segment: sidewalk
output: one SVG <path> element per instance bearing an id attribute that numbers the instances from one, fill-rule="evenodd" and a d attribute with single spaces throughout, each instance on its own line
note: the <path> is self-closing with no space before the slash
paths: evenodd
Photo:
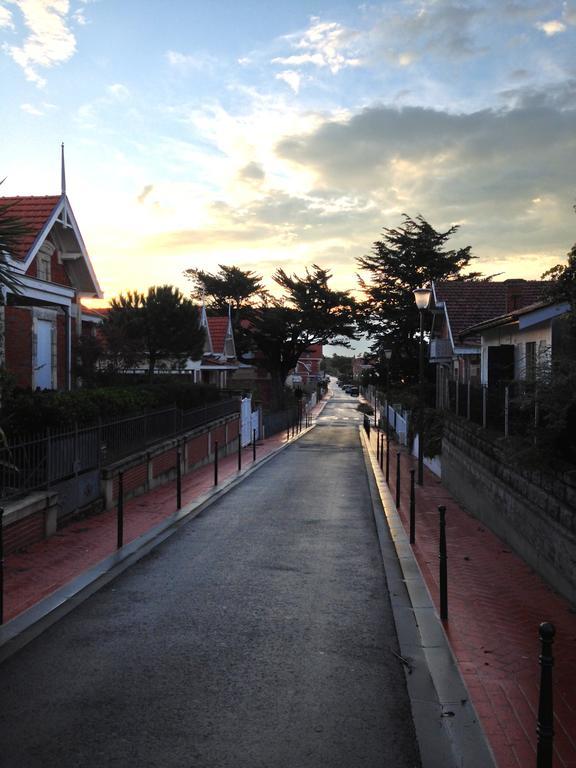
<path id="1" fill-rule="evenodd" d="M 425 468 L 423 488 L 416 485 L 416 541 L 413 550 L 437 611 L 439 607 L 438 566 L 439 542 L 439 505 L 446 505 L 448 564 L 449 618 L 444 627 L 471 698 L 493 751 L 499 768 L 536 768 L 536 729 L 540 673 L 538 628 L 541 621 L 551 621 L 556 627 L 554 652 L 555 767 L 576 768 L 576 614 L 567 602 L 548 587 L 539 576 L 483 525 L 468 514 L 446 491 L 437 477 Z M 390 493 L 396 494 L 396 456 L 400 450 L 401 492 L 399 513 L 406 531 L 409 527 L 410 469 L 415 469 L 417 462 L 396 444 L 390 442 Z M 376 472 L 380 472 L 376 460 L 376 432 L 373 428 L 370 443 L 372 462 Z"/>
<path id="2" fill-rule="evenodd" d="M 4 559 L 4 618 L 5 624 L 116 551 L 117 523 L 116 508 L 70 524 L 48 539 L 28 547 L 25 552 L 10 554 Z M 124 504 L 124 545 L 132 542 L 176 512 L 176 481 L 158 487 L 147 493 L 127 500 Z M 182 476 L 182 508 L 201 500 L 215 490 L 213 462 Z M 242 450 L 242 471 L 238 473 L 238 453 L 234 451 L 226 457 L 220 457 L 218 470 L 219 488 L 254 467 L 253 450 L 251 445 Z M 256 443 L 256 464 L 288 443 L 286 431 Z M 327 402 L 323 399 L 312 411 L 312 419 L 316 418 Z"/>

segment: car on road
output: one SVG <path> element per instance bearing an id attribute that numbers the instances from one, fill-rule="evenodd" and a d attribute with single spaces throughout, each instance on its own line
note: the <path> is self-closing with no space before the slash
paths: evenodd
<path id="1" fill-rule="evenodd" d="M 350 396 L 359 396 L 359 391 L 358 387 L 350 386 L 352 387 L 348 387 L 347 391 Z"/>

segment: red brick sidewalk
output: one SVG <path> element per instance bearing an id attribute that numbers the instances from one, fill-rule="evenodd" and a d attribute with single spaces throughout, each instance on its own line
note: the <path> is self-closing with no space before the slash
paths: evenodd
<path id="1" fill-rule="evenodd" d="M 4 575 L 4 620 L 9 621 L 116 551 L 117 513 L 114 509 L 81 520 L 67 526 L 48 539 L 28 547 L 22 552 L 8 555 L 5 560 Z M 127 500 L 124 505 L 124 544 L 127 544 L 148 531 L 176 511 L 176 484 L 174 480 L 145 494 Z M 214 490 L 214 467 L 211 463 L 182 476 L 182 508 Z M 238 474 L 238 454 L 234 450 L 229 456 L 220 457 L 218 476 L 220 485 Z M 287 439 L 287 433 L 280 433 L 257 443 L 256 463 L 278 449 Z M 253 449 L 250 445 L 242 451 L 242 472 L 253 466 Z M 327 401 L 323 400 L 312 411 L 313 419 L 320 413 Z"/>
<path id="2" fill-rule="evenodd" d="M 541 621 L 551 621 L 556 627 L 554 650 L 555 767 L 576 768 L 576 616 L 567 601 L 560 597 L 506 545 L 452 499 L 436 476 L 425 469 L 424 486 L 416 490 L 416 541 L 414 552 L 437 610 L 439 606 L 438 571 L 439 505 L 446 505 L 449 599 L 449 620 L 445 625 L 446 632 L 471 697 L 500 768 L 531 768 L 536 766 L 536 727 L 540 671 L 538 662 L 539 650 L 538 628 Z M 410 469 L 416 468 L 416 461 L 402 449 L 401 454 L 401 500 L 399 513 L 407 532 L 409 527 Z M 395 499 L 396 459 L 398 445 L 390 443 L 390 491 Z M 372 430 L 371 449 L 376 452 L 376 433 Z"/>

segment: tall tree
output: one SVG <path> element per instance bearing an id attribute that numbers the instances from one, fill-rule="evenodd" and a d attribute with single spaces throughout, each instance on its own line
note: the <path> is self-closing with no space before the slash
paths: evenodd
<path id="1" fill-rule="evenodd" d="M 146 295 L 135 292 L 129 292 L 112 301 L 110 310 L 102 328 L 110 352 L 117 362 L 121 360 L 123 367 L 132 367 L 146 360 L 149 374 L 153 374 L 159 362 L 166 362 L 177 369 L 189 358 L 197 361 L 202 356 L 206 334 L 200 323 L 200 317 L 197 307 L 174 286 L 165 285 L 149 288 Z"/>
<path id="2" fill-rule="evenodd" d="M 206 308 L 210 313 L 220 315 L 227 314 L 230 306 L 235 315 L 240 315 L 242 309 L 255 306 L 267 293 L 262 282 L 262 276 L 249 270 L 245 271 L 235 266 L 219 265 L 219 272 L 213 273 L 198 269 L 189 269 L 184 272 L 185 276 L 193 282 L 192 298 L 199 302 L 205 300 Z"/>
<path id="3" fill-rule="evenodd" d="M 402 224 L 396 228 L 385 228 L 381 240 L 374 242 L 371 253 L 356 259 L 360 270 L 359 283 L 365 297 L 360 307 L 359 327 L 372 338 L 372 351 L 381 357 L 384 348 L 393 348 L 393 360 L 409 375 L 414 374 L 418 353 L 419 316 L 412 291 L 432 281 L 468 279 L 479 279 L 480 273 L 474 272 L 463 274 L 473 258 L 470 245 L 459 249 L 448 249 L 445 244 L 460 228 L 455 225 L 442 232 L 437 231 L 420 215 L 413 219 L 404 213 Z"/>
<path id="4" fill-rule="evenodd" d="M 355 338 L 356 327 L 354 321 L 355 302 L 347 291 L 334 291 L 327 285 L 332 275 L 314 264 L 311 270 L 306 269 L 306 277 L 290 276 L 282 269 L 278 269 L 274 276 L 274 281 L 284 289 L 285 295 L 281 300 L 273 300 L 255 310 L 251 326 L 251 334 L 255 344 L 262 354 L 261 364 L 271 374 L 276 394 L 280 398 L 287 375 L 295 368 L 300 356 L 314 344 L 331 342 L 349 346 L 349 339 Z"/>
<path id="5" fill-rule="evenodd" d="M 187 269 L 184 275 L 193 282 L 192 298 L 199 302 L 204 302 L 208 313 L 212 315 L 227 315 L 231 309 L 232 324 L 234 329 L 236 352 L 241 360 L 247 352 L 254 350 L 244 322 L 253 320 L 254 309 L 258 304 L 268 302 L 269 294 L 262 283 L 262 276 L 248 270 L 243 270 L 235 266 L 219 265 L 219 272 L 212 273 L 197 269 Z"/>

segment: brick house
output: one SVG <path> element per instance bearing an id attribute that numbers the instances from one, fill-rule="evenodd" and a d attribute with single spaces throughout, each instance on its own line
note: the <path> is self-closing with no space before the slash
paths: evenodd
<path id="1" fill-rule="evenodd" d="M 13 253 L 5 254 L 5 261 L 20 283 L 19 293 L 15 293 L 7 287 L 3 288 L 3 305 L 0 309 L 2 329 L 0 336 L 0 363 L 14 376 L 18 386 L 35 389 L 68 389 L 72 388 L 73 355 L 74 341 L 96 318 L 81 307 L 82 297 L 101 298 L 102 294 L 68 198 L 64 190 L 60 196 L 1 197 L 0 204 L 10 204 L 10 215 L 19 218 L 29 230 Z"/>

